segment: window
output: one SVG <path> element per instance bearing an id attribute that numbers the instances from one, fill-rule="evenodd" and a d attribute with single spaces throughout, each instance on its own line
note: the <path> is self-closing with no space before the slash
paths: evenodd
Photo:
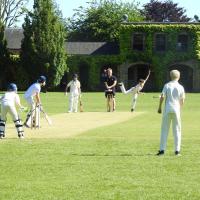
<path id="1" fill-rule="evenodd" d="M 178 34 L 177 43 L 177 51 L 187 51 L 188 47 L 188 35 L 184 34 L 180 34 L 179 36 Z"/>
<path id="2" fill-rule="evenodd" d="M 134 50 L 143 51 L 144 49 L 144 34 L 138 33 L 136 34 L 134 34 L 133 37 L 133 48 Z"/>
<path id="3" fill-rule="evenodd" d="M 166 49 L 166 35 L 164 34 L 156 34 L 155 39 L 155 50 L 158 51 L 165 51 Z"/>

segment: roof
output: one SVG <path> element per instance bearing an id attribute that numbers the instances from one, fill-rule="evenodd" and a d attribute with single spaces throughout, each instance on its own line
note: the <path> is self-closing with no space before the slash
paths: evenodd
<path id="1" fill-rule="evenodd" d="M 107 55 L 118 54 L 119 52 L 119 47 L 118 43 L 114 42 L 65 42 L 65 47 L 67 54 L 72 55 Z M 8 28 L 6 29 L 5 30 L 5 37 L 7 41 L 7 46 L 9 50 L 18 50 L 18 52 L 21 48 L 21 42 L 24 37 L 23 33 L 23 29 Z"/>
<path id="2" fill-rule="evenodd" d="M 73 55 L 104 55 L 119 54 L 119 46 L 117 42 L 67 42 L 66 45 L 66 50 L 68 54 Z"/>

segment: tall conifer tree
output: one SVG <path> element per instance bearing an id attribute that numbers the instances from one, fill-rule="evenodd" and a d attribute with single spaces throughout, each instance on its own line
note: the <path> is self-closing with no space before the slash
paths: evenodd
<path id="1" fill-rule="evenodd" d="M 64 48 L 65 36 L 65 30 L 60 18 L 56 15 L 56 11 L 52 0 L 34 0 L 33 13 L 28 13 L 26 17 L 23 25 L 24 33 L 24 38 L 22 42 L 22 49 L 21 56 L 22 64 L 28 75 L 31 83 L 41 74 L 46 75 L 48 79 L 48 84 L 51 88 L 55 87 L 59 84 L 62 77 L 67 68 L 66 63 L 66 52 Z"/>

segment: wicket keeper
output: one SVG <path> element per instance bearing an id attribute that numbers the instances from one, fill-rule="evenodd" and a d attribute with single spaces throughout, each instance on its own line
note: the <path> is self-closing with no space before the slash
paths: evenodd
<path id="1" fill-rule="evenodd" d="M 185 94 L 183 86 L 179 84 L 180 74 L 181 73 L 177 70 L 171 70 L 170 73 L 171 81 L 164 85 L 161 95 L 158 109 L 158 113 L 162 113 L 162 104 L 165 98 L 165 107 L 163 113 L 162 123 L 161 128 L 160 149 L 157 154 L 158 156 L 163 155 L 164 155 L 166 149 L 167 141 L 168 134 L 171 122 L 172 122 L 172 127 L 174 139 L 174 149 L 175 155 L 180 155 L 181 141 L 181 117 L 180 113 L 182 105 L 184 104 Z"/>
<path id="2" fill-rule="evenodd" d="M 19 96 L 17 93 L 17 85 L 13 83 L 11 83 L 8 85 L 7 92 L 1 97 L 0 102 L 1 100 L 1 109 L 0 128 L 0 139 L 3 139 L 5 136 L 5 128 L 7 117 L 7 113 L 11 113 L 9 114 L 11 115 L 16 128 L 18 133 L 18 137 L 21 139 L 24 138 L 24 132 L 22 123 L 17 112 L 16 105 L 21 109 L 23 109 L 23 107 L 21 105 Z"/>

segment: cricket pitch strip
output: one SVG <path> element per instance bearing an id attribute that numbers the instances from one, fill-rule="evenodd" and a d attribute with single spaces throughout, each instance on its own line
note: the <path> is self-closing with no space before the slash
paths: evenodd
<path id="1" fill-rule="evenodd" d="M 134 118 L 144 113 L 142 112 L 137 112 L 133 113 L 127 112 L 113 112 L 109 113 L 105 112 L 86 112 L 82 113 L 68 113 L 58 114 L 51 116 L 52 121 L 52 125 L 50 127 L 43 117 L 41 120 L 41 128 L 39 129 L 34 129 L 24 128 L 25 130 L 25 139 L 40 138 L 66 138 L 75 136 L 85 132 L 89 130 L 104 126 L 106 126 L 123 122 Z M 17 138 L 17 135 L 16 130 L 13 123 L 11 123 L 6 125 L 6 138 Z"/>

